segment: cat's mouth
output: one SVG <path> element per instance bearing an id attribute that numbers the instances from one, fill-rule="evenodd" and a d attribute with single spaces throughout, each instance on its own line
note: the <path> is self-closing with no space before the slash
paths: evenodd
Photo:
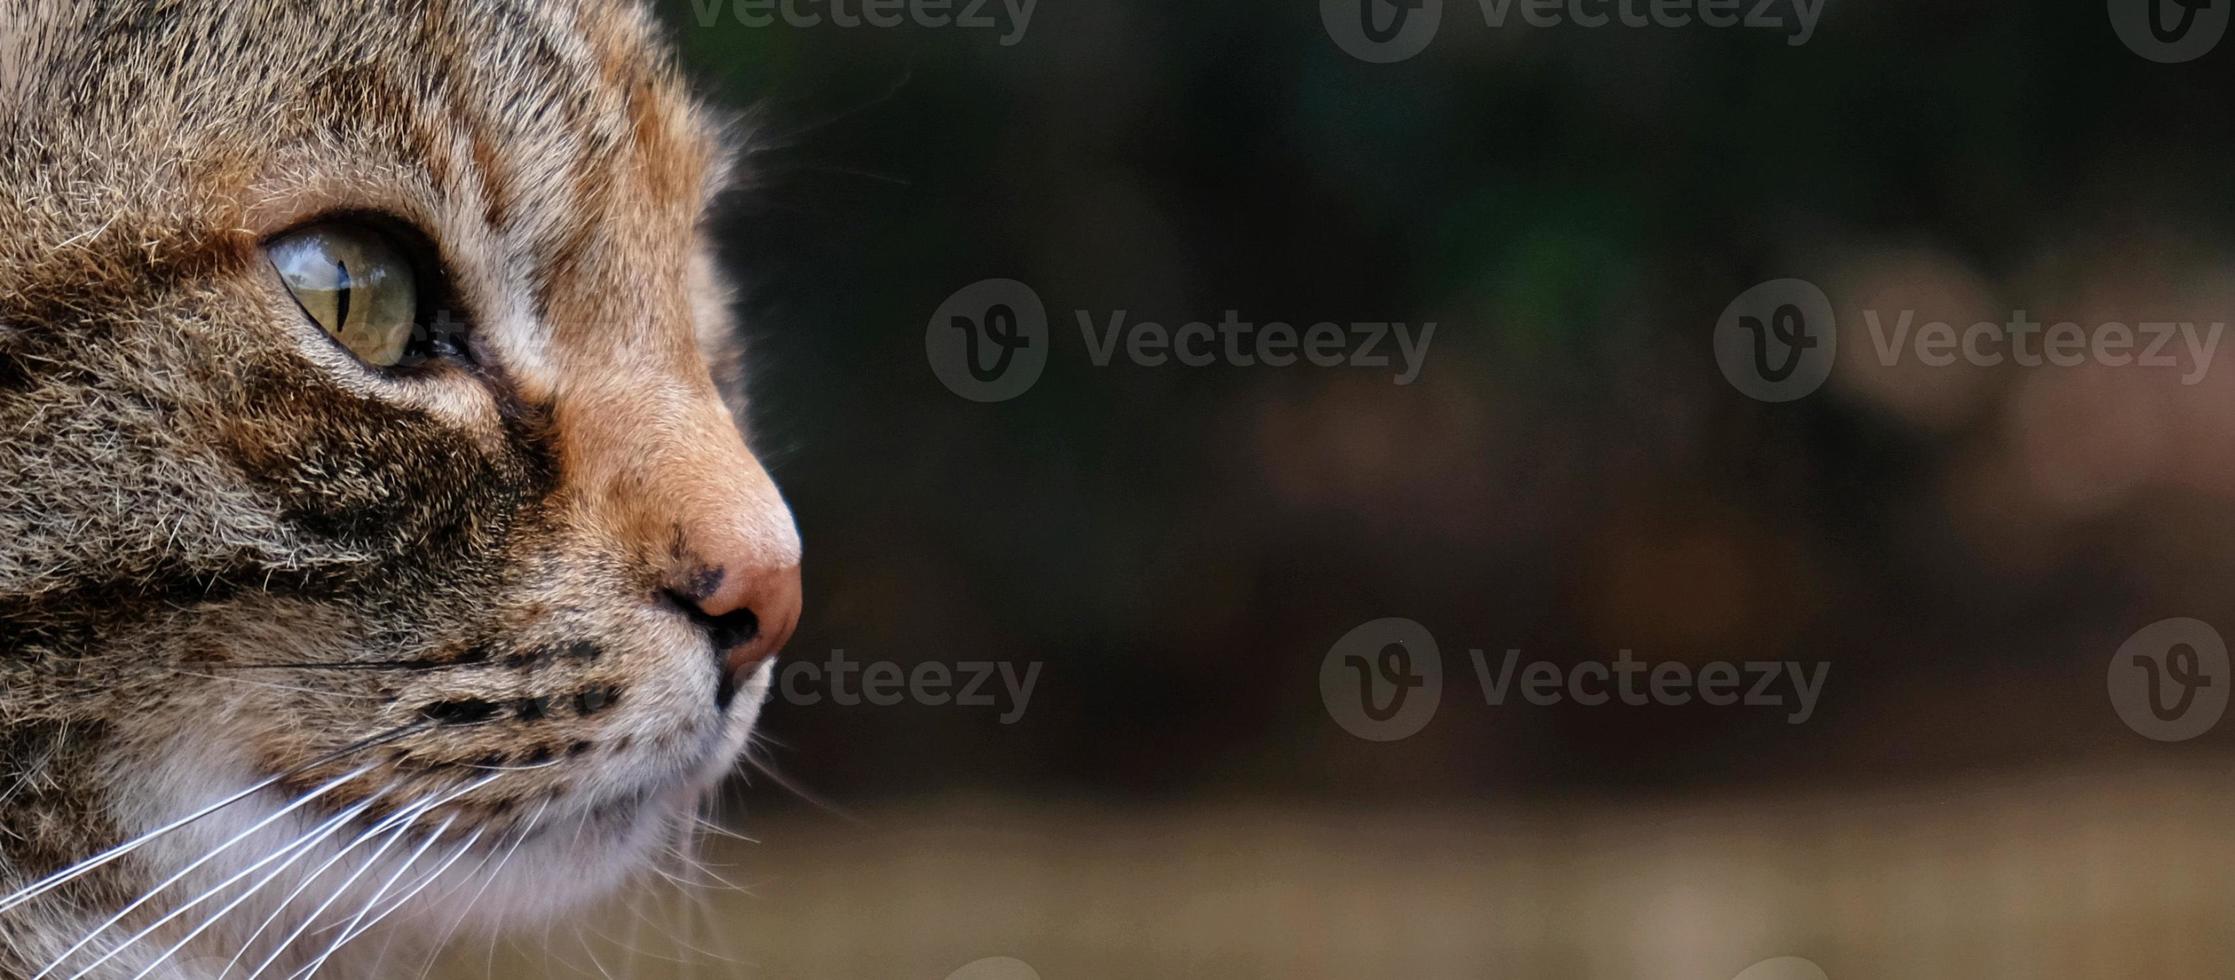
<path id="1" fill-rule="evenodd" d="M 606 789 L 577 804 L 570 819 L 529 831 L 529 840 L 563 827 L 568 834 L 583 833 L 626 839 L 650 827 L 664 827 L 673 821 L 696 813 L 739 765 L 773 676 L 774 662 L 766 662 L 741 681 L 735 709 L 704 730 L 647 776 Z"/>

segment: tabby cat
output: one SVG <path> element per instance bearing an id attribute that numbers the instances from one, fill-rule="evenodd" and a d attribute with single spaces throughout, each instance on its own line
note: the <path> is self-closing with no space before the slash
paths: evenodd
<path id="1" fill-rule="evenodd" d="M 799 539 L 787 507 L 741 435 L 740 358 L 703 227 L 711 201 L 735 179 L 720 131 L 686 92 L 646 10 L 612 0 L 0 0 L 0 977 L 416 976 L 401 951 L 425 952 L 454 932 L 548 923 L 642 871 L 691 824 L 699 800 L 743 752 L 777 652 L 800 614 Z"/>

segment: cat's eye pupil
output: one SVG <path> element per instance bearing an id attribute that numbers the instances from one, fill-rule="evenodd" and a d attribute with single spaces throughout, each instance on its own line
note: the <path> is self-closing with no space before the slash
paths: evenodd
<path id="1" fill-rule="evenodd" d="M 352 286 L 346 262 L 338 261 L 335 263 L 337 283 L 335 291 L 336 295 L 337 311 L 335 315 L 337 328 L 345 329 L 349 323 L 349 312 L 352 295 Z"/>
<path id="2" fill-rule="evenodd" d="M 378 368 L 405 366 L 442 354 L 421 323 L 422 291 L 414 263 L 396 237 L 366 222 L 330 221 L 289 232 L 266 243 L 267 254 L 286 289 L 308 319 L 364 362 Z"/>

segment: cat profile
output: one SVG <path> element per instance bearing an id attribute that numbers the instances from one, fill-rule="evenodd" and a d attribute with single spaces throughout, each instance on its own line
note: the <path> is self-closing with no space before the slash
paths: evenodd
<path id="1" fill-rule="evenodd" d="M 744 749 L 776 654 L 800 616 L 800 542 L 788 507 L 742 436 L 734 334 L 702 225 L 732 169 L 708 113 L 689 96 L 645 9 L 611 0 L 11 0 L 0 12 L 0 977 L 386 976 L 370 952 L 430 948 L 457 928 L 497 930 L 568 913 L 647 867 Z"/>

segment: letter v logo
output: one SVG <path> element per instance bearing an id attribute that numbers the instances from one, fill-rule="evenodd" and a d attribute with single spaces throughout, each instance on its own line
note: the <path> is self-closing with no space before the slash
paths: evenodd
<path id="1" fill-rule="evenodd" d="M 2226 34 L 2235 0 L 2107 0 L 2109 17 L 2118 36 L 2137 55 L 2160 64 L 2174 64 L 2194 60 L 2214 50 Z"/>
<path id="2" fill-rule="evenodd" d="M 1036 384 L 1049 356 L 1049 331 L 1045 306 L 1032 288 L 1012 279 L 989 279 L 970 285 L 950 296 L 935 312 L 927 328 L 925 341 L 926 357 L 934 373 L 947 388 L 965 399 L 983 403 L 1000 402 L 1019 396 Z"/>
<path id="3" fill-rule="evenodd" d="M 1419 54 L 1433 41 L 1440 25 L 1444 0 L 1321 0 L 1322 21 L 1327 32 L 1340 48 L 1359 60 L 1376 64 L 1401 62 Z"/>

